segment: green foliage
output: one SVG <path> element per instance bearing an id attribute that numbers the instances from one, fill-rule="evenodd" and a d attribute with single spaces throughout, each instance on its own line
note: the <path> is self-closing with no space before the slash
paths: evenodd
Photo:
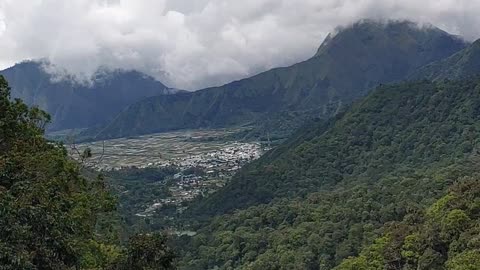
<path id="1" fill-rule="evenodd" d="M 452 270 L 479 270 L 480 268 L 480 250 L 473 250 L 469 251 L 466 251 L 459 254 L 447 262 L 447 268 L 445 269 Z"/>
<path id="2" fill-rule="evenodd" d="M 440 199 L 428 209 L 423 222 L 411 224 L 408 220 L 403 220 L 403 226 L 398 226 L 389 229 L 387 235 L 398 234 L 398 238 L 390 240 L 389 246 L 394 248 L 390 250 L 386 247 L 380 248 L 379 253 L 393 252 L 402 256 L 395 262 L 395 268 L 389 268 L 389 263 L 385 260 L 374 268 L 365 268 L 369 269 L 444 269 L 448 270 L 459 269 L 480 269 L 480 243 L 478 239 L 480 219 L 478 212 L 478 203 L 480 199 L 480 183 L 478 179 L 480 175 L 477 173 L 472 176 L 461 180 L 451 188 L 448 194 Z M 361 251 L 360 256 L 346 260 L 337 269 L 350 269 L 343 266 L 358 265 L 366 262 L 371 263 L 373 258 L 366 258 L 364 254 L 377 247 L 375 244 Z M 382 241 L 386 237 L 382 237 L 375 241 Z M 398 230 L 407 226 L 408 230 Z M 431 211 L 436 212 L 433 216 Z"/>
<path id="3" fill-rule="evenodd" d="M 4 78 L 0 77 L 0 269 L 7 269 L 122 269 L 172 269 L 175 254 L 167 245 L 166 238 L 162 235 L 140 235 L 132 237 L 128 247 L 125 251 L 117 245 L 118 239 L 111 227 L 99 221 L 113 221 L 107 218 L 115 207 L 115 201 L 108 191 L 102 177 L 83 177 L 80 172 L 80 166 L 68 157 L 65 148 L 58 144 L 44 140 L 43 133 L 45 125 L 49 120 L 49 116 L 44 112 L 36 108 L 29 108 L 20 100 L 10 100 L 10 88 Z M 85 151 L 84 158 L 91 157 L 91 151 Z M 104 215 L 103 219 L 99 219 L 99 215 Z"/>
<path id="4" fill-rule="evenodd" d="M 435 233 L 441 241 L 453 241 L 463 235 L 462 231 L 473 224 L 470 212 L 479 210 L 478 203 L 463 207 L 453 208 L 461 197 L 467 201 L 477 201 L 454 192 L 440 199 L 451 184 L 480 171 L 476 154 L 480 136 L 480 127 L 477 120 L 480 115 L 480 89 L 478 80 L 451 82 L 419 82 L 380 87 L 365 99 L 355 104 L 350 110 L 331 121 L 315 123 L 257 161 L 245 167 L 225 188 L 198 204 L 191 213 L 194 217 L 208 213 L 228 213 L 218 215 L 185 244 L 180 266 L 185 269 L 208 269 L 218 267 L 222 269 L 331 269 L 339 265 L 344 269 L 400 269 L 399 265 L 411 269 L 437 269 L 445 263 L 445 249 L 435 245 L 427 246 L 429 239 L 411 225 L 430 221 L 428 231 Z M 385 235 L 375 241 L 376 236 Z M 429 204 L 433 206 L 424 211 Z"/>
<path id="5" fill-rule="evenodd" d="M 128 270 L 160 270 L 175 269 L 175 261 L 176 255 L 170 248 L 167 243 L 167 239 L 165 235 L 159 234 L 148 235 L 146 234 L 139 234 L 130 239 L 125 256 L 118 262 L 115 268 L 119 270 L 123 269 Z"/>
<path id="6" fill-rule="evenodd" d="M 36 108 L 29 108 L 20 100 L 10 100 L 10 90 L 4 78 L 0 76 L 0 240 L 0 263 L 3 269 L 65 269 L 82 264 L 85 247 L 96 241 L 94 236 L 97 214 L 108 211 L 114 208 L 113 200 L 105 190 L 101 179 L 87 180 L 80 176 L 78 165 L 67 157 L 65 149 L 60 145 L 46 141 L 43 137 L 43 130 L 50 117 L 46 113 Z"/>
<path id="7" fill-rule="evenodd" d="M 392 221 L 398 221 L 405 217 L 418 223 L 422 206 L 432 203 L 434 198 L 440 195 L 447 185 L 462 175 L 469 175 L 473 169 L 468 161 L 463 164 L 423 171 L 410 172 L 413 176 L 408 177 L 403 175 L 384 177 L 374 184 L 352 183 L 351 187 L 340 187 L 336 190 L 313 193 L 304 198 L 274 200 L 269 204 L 256 206 L 228 215 L 218 216 L 207 226 L 198 231 L 198 235 L 185 245 L 184 256 L 180 265 L 186 269 L 208 269 L 217 266 L 221 269 L 238 268 L 243 269 L 288 269 L 295 266 L 305 269 L 331 269 L 344 259 L 359 253 L 364 245 L 370 243 L 381 231 L 382 226 Z M 398 254 L 381 254 L 390 261 L 402 255 Z M 411 242 L 411 246 L 405 246 L 406 251 L 417 251 Z M 369 263 L 375 252 L 371 251 Z"/>
<path id="8" fill-rule="evenodd" d="M 153 213 L 154 215 L 147 217 L 142 217 L 135 215 L 143 212 L 156 200 L 170 196 L 167 179 L 171 179 L 174 174 L 178 173 L 178 169 L 174 167 L 167 167 L 165 168 L 128 168 L 107 172 L 105 172 L 105 176 L 113 191 L 117 195 L 118 201 L 117 212 L 121 220 L 122 230 L 121 240 L 125 240 L 130 236 L 136 233 L 140 233 L 163 230 L 170 221 L 165 220 L 162 214 Z M 169 208 L 165 207 L 164 211 L 171 215 L 176 215 L 174 206 Z"/>
<path id="9" fill-rule="evenodd" d="M 80 269 L 105 269 L 110 268 L 117 263 L 120 259 L 124 251 L 117 245 L 101 243 L 100 242 L 91 240 L 91 241 L 85 244 L 82 251 L 83 253 L 82 259 L 80 265 Z"/>
<path id="10" fill-rule="evenodd" d="M 388 237 L 383 237 L 375 240 L 375 241 L 369 248 L 364 250 L 357 258 L 350 258 L 345 260 L 337 267 L 334 269 L 341 270 L 383 270 L 386 262 L 384 256 L 383 252 L 386 247 L 388 242 L 391 241 Z"/>
<path id="11" fill-rule="evenodd" d="M 380 87 L 366 98 L 356 104 L 343 115 L 339 115 L 337 120 L 319 124 L 286 143 L 286 147 L 282 146 L 267 154 L 258 161 L 244 168 L 225 188 L 197 206 L 196 213 L 223 213 L 257 204 L 270 202 L 273 198 L 301 196 L 319 190 L 329 190 L 348 183 L 373 183 L 392 173 L 411 175 L 411 168 L 431 167 L 450 164 L 470 153 L 480 139 L 480 124 L 476 120 L 480 114 L 480 87 L 477 79 L 462 81 L 433 83 L 426 81 Z"/>
<path id="12" fill-rule="evenodd" d="M 423 246 L 422 239 L 418 233 L 414 233 L 405 237 L 404 244 L 403 242 L 401 253 L 402 257 L 405 258 L 407 264 L 411 265 L 417 263 L 419 258 L 424 250 L 422 250 Z"/>

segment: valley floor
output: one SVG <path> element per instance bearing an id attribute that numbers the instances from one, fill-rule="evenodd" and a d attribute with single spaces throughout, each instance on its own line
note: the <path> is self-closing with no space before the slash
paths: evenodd
<path id="1" fill-rule="evenodd" d="M 121 210 L 123 216 L 130 219 L 137 224 L 148 218 L 154 225 L 163 226 L 167 224 L 171 229 L 173 217 L 181 213 L 188 207 L 188 203 L 198 197 L 206 197 L 223 187 L 234 174 L 238 170 L 246 164 L 258 158 L 271 147 L 260 141 L 239 142 L 235 140 L 235 134 L 243 130 L 236 128 L 228 129 L 190 130 L 153 134 L 131 138 L 125 138 L 85 143 L 67 146 L 70 156 L 78 160 L 86 149 L 90 149 L 92 157 L 84 163 L 87 167 L 104 173 L 117 191 Z"/>

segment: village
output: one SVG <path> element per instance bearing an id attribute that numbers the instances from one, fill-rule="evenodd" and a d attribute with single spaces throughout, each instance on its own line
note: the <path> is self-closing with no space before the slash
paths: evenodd
<path id="1" fill-rule="evenodd" d="M 159 189 L 168 187 L 168 196 L 162 196 L 143 203 L 142 211 L 135 214 L 140 217 L 150 216 L 158 210 L 166 206 L 175 208 L 177 212 L 181 213 L 189 202 L 200 196 L 207 196 L 224 186 L 239 169 L 246 164 L 260 157 L 265 151 L 269 150 L 269 145 L 256 141 L 236 141 L 231 139 L 231 135 L 241 130 L 238 129 L 212 129 L 208 130 L 190 130 L 153 134 L 131 138 L 121 138 L 98 142 L 93 142 L 76 145 L 74 151 L 70 151 L 70 155 L 77 160 L 81 158 L 78 154 L 88 149 L 91 153 L 91 158 L 85 161 L 86 166 L 96 170 L 105 172 L 122 170 L 134 167 L 139 169 L 156 168 L 175 168 L 176 173 L 168 176 L 167 179 L 159 180 L 154 187 L 144 187 Z"/>
<path id="2" fill-rule="evenodd" d="M 199 196 L 207 196 L 225 185 L 225 184 L 233 175 L 236 171 L 247 163 L 260 157 L 267 148 L 263 147 L 260 143 L 244 143 L 234 142 L 225 147 L 211 152 L 195 155 L 191 155 L 186 158 L 179 158 L 166 162 L 161 162 L 150 165 L 155 166 L 175 166 L 179 168 L 180 172 L 172 176 L 170 180 L 169 190 L 171 195 L 166 198 L 160 198 L 156 200 L 142 212 L 137 214 L 137 216 L 145 217 L 150 216 L 157 210 L 165 206 L 175 206 L 179 214 L 186 208 L 185 204 Z"/>

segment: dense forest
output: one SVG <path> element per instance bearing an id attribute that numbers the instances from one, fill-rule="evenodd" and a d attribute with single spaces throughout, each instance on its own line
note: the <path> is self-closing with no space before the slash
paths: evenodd
<path id="1" fill-rule="evenodd" d="M 480 254 L 477 241 L 480 162 L 479 138 L 480 126 L 480 80 L 476 78 L 457 80 L 422 81 L 380 86 L 365 98 L 330 120 L 313 121 L 296 132 L 290 139 L 242 169 L 226 187 L 209 197 L 196 200 L 181 221 L 195 225 L 196 236 L 180 236 L 173 240 L 163 234 L 145 232 L 163 230 L 141 225 L 138 221 L 128 219 L 139 205 L 167 191 L 148 185 L 176 172 L 175 168 L 155 169 L 131 169 L 108 173 L 106 177 L 89 171 L 82 173 L 82 165 L 68 158 L 65 148 L 60 144 L 43 139 L 43 130 L 49 119 L 48 114 L 36 108 L 30 108 L 21 101 L 10 99 L 8 83 L 0 76 L 1 109 L 0 158 L 0 264 L 5 269 L 173 269 L 351 269 L 478 269 Z M 122 195 L 122 187 L 142 194 Z"/>
<path id="2" fill-rule="evenodd" d="M 469 270 L 479 269 L 480 265 L 479 220 L 480 185 L 478 180 L 480 175 L 475 174 L 460 179 L 450 188 L 446 195 L 441 198 L 424 210 L 413 215 L 408 215 L 400 222 L 390 224 L 386 228 L 381 237 L 377 238 L 372 244 L 362 250 L 359 256 L 347 259 L 335 269 L 339 270 L 376 269 L 436 269 Z M 480 166 L 480 160 L 476 159 L 474 166 Z"/>
<path id="3" fill-rule="evenodd" d="M 200 229 L 199 234 L 181 245 L 188 247 L 183 252 L 182 268 L 187 269 L 208 269 L 216 267 L 223 269 L 331 269 L 340 264 L 344 269 L 452 269 L 457 259 L 449 260 L 448 241 L 437 247 L 435 235 L 424 235 L 420 242 L 437 252 L 438 268 L 425 267 L 402 268 L 406 259 L 398 256 L 398 262 L 390 262 L 390 256 L 371 265 L 356 267 L 364 261 L 372 263 L 370 249 L 361 250 L 372 243 L 386 241 L 384 237 L 401 233 L 394 231 L 388 234 L 389 228 L 404 221 L 418 224 L 417 230 L 422 231 L 423 219 L 427 224 L 429 216 L 422 217 L 428 206 L 436 207 L 452 184 L 476 178 L 480 168 L 478 158 L 480 103 L 480 81 L 476 78 L 459 81 L 421 81 L 380 87 L 366 98 L 353 105 L 351 109 L 329 122 L 320 122 L 306 129 L 286 143 L 289 147 L 279 147 L 267 154 L 257 162 L 249 165 L 222 190 L 192 208 L 193 215 L 217 215 L 209 225 Z M 468 220 L 469 227 L 452 222 L 453 230 L 469 230 L 474 227 L 475 211 L 462 213 L 452 213 Z M 461 211 L 476 204 L 475 192 L 462 206 L 458 206 Z M 438 214 L 440 219 L 456 219 L 443 212 Z M 359 259 L 347 259 L 360 253 Z M 469 245 L 466 241 L 454 245 Z M 469 251 L 465 256 L 477 256 Z M 417 254 L 417 258 L 431 254 Z M 380 249 L 373 244 L 374 251 Z"/>
<path id="4" fill-rule="evenodd" d="M 51 116 L 37 108 L 30 108 L 18 99 L 10 100 L 10 89 L 4 77 L 0 76 L 0 263 L 1 269 L 169 269 L 174 267 L 175 254 L 167 244 L 167 237 L 162 234 L 140 234 L 132 236 L 127 243 L 121 243 L 116 234 L 112 222 L 100 222 L 102 217 L 115 210 L 117 201 L 108 190 L 102 177 L 85 178 L 81 173 L 81 165 L 68 158 L 66 149 L 60 144 L 44 139 L 44 129 Z"/>
<path id="5" fill-rule="evenodd" d="M 307 127 L 305 131 L 287 141 L 285 147 L 281 146 L 268 153 L 257 162 L 245 167 L 224 189 L 199 205 L 199 212 L 223 213 L 257 204 L 270 202 L 273 198 L 302 196 L 317 190 L 329 190 L 340 185 L 359 183 L 359 179 L 373 183 L 393 172 L 407 170 L 413 167 L 418 168 L 437 166 L 437 164 L 449 164 L 471 152 L 478 140 L 479 124 L 476 120 L 478 116 L 480 105 L 478 80 L 472 80 L 434 82 L 424 81 L 382 86 L 367 97 L 357 102 L 345 113 L 328 122 L 320 121 L 317 128 Z"/>
<path id="6" fill-rule="evenodd" d="M 175 207 L 169 207 L 165 206 L 155 212 L 154 215 L 144 216 L 146 217 L 136 215 L 142 212 L 152 204 L 157 198 L 165 198 L 170 194 L 168 182 L 174 174 L 179 172 L 178 168 L 173 167 L 155 168 L 144 168 L 142 169 L 133 167 L 104 172 L 105 179 L 110 187 L 111 192 L 117 196 L 117 210 L 111 218 L 104 222 L 111 222 L 113 217 L 117 222 L 117 227 L 119 231 L 121 239 L 126 239 L 131 235 L 136 233 L 160 231 L 166 230 L 167 226 L 177 222 L 167 220 L 167 215 L 176 215 Z"/>

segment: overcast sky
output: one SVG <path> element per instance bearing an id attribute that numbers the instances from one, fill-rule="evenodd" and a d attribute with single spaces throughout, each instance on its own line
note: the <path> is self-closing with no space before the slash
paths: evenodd
<path id="1" fill-rule="evenodd" d="M 0 68 L 5 68 L 25 59 L 47 58 L 60 69 L 65 69 L 81 77 L 90 77 L 100 66 L 111 68 L 138 69 L 161 80 L 169 86 L 191 90 L 224 83 L 241 78 L 275 67 L 289 65 L 312 56 L 327 33 L 339 25 L 345 25 L 362 18 L 385 19 L 407 19 L 425 23 L 431 23 L 449 32 L 461 35 L 470 41 L 480 36 L 480 0 L 230 0 L 0 0 Z"/>

